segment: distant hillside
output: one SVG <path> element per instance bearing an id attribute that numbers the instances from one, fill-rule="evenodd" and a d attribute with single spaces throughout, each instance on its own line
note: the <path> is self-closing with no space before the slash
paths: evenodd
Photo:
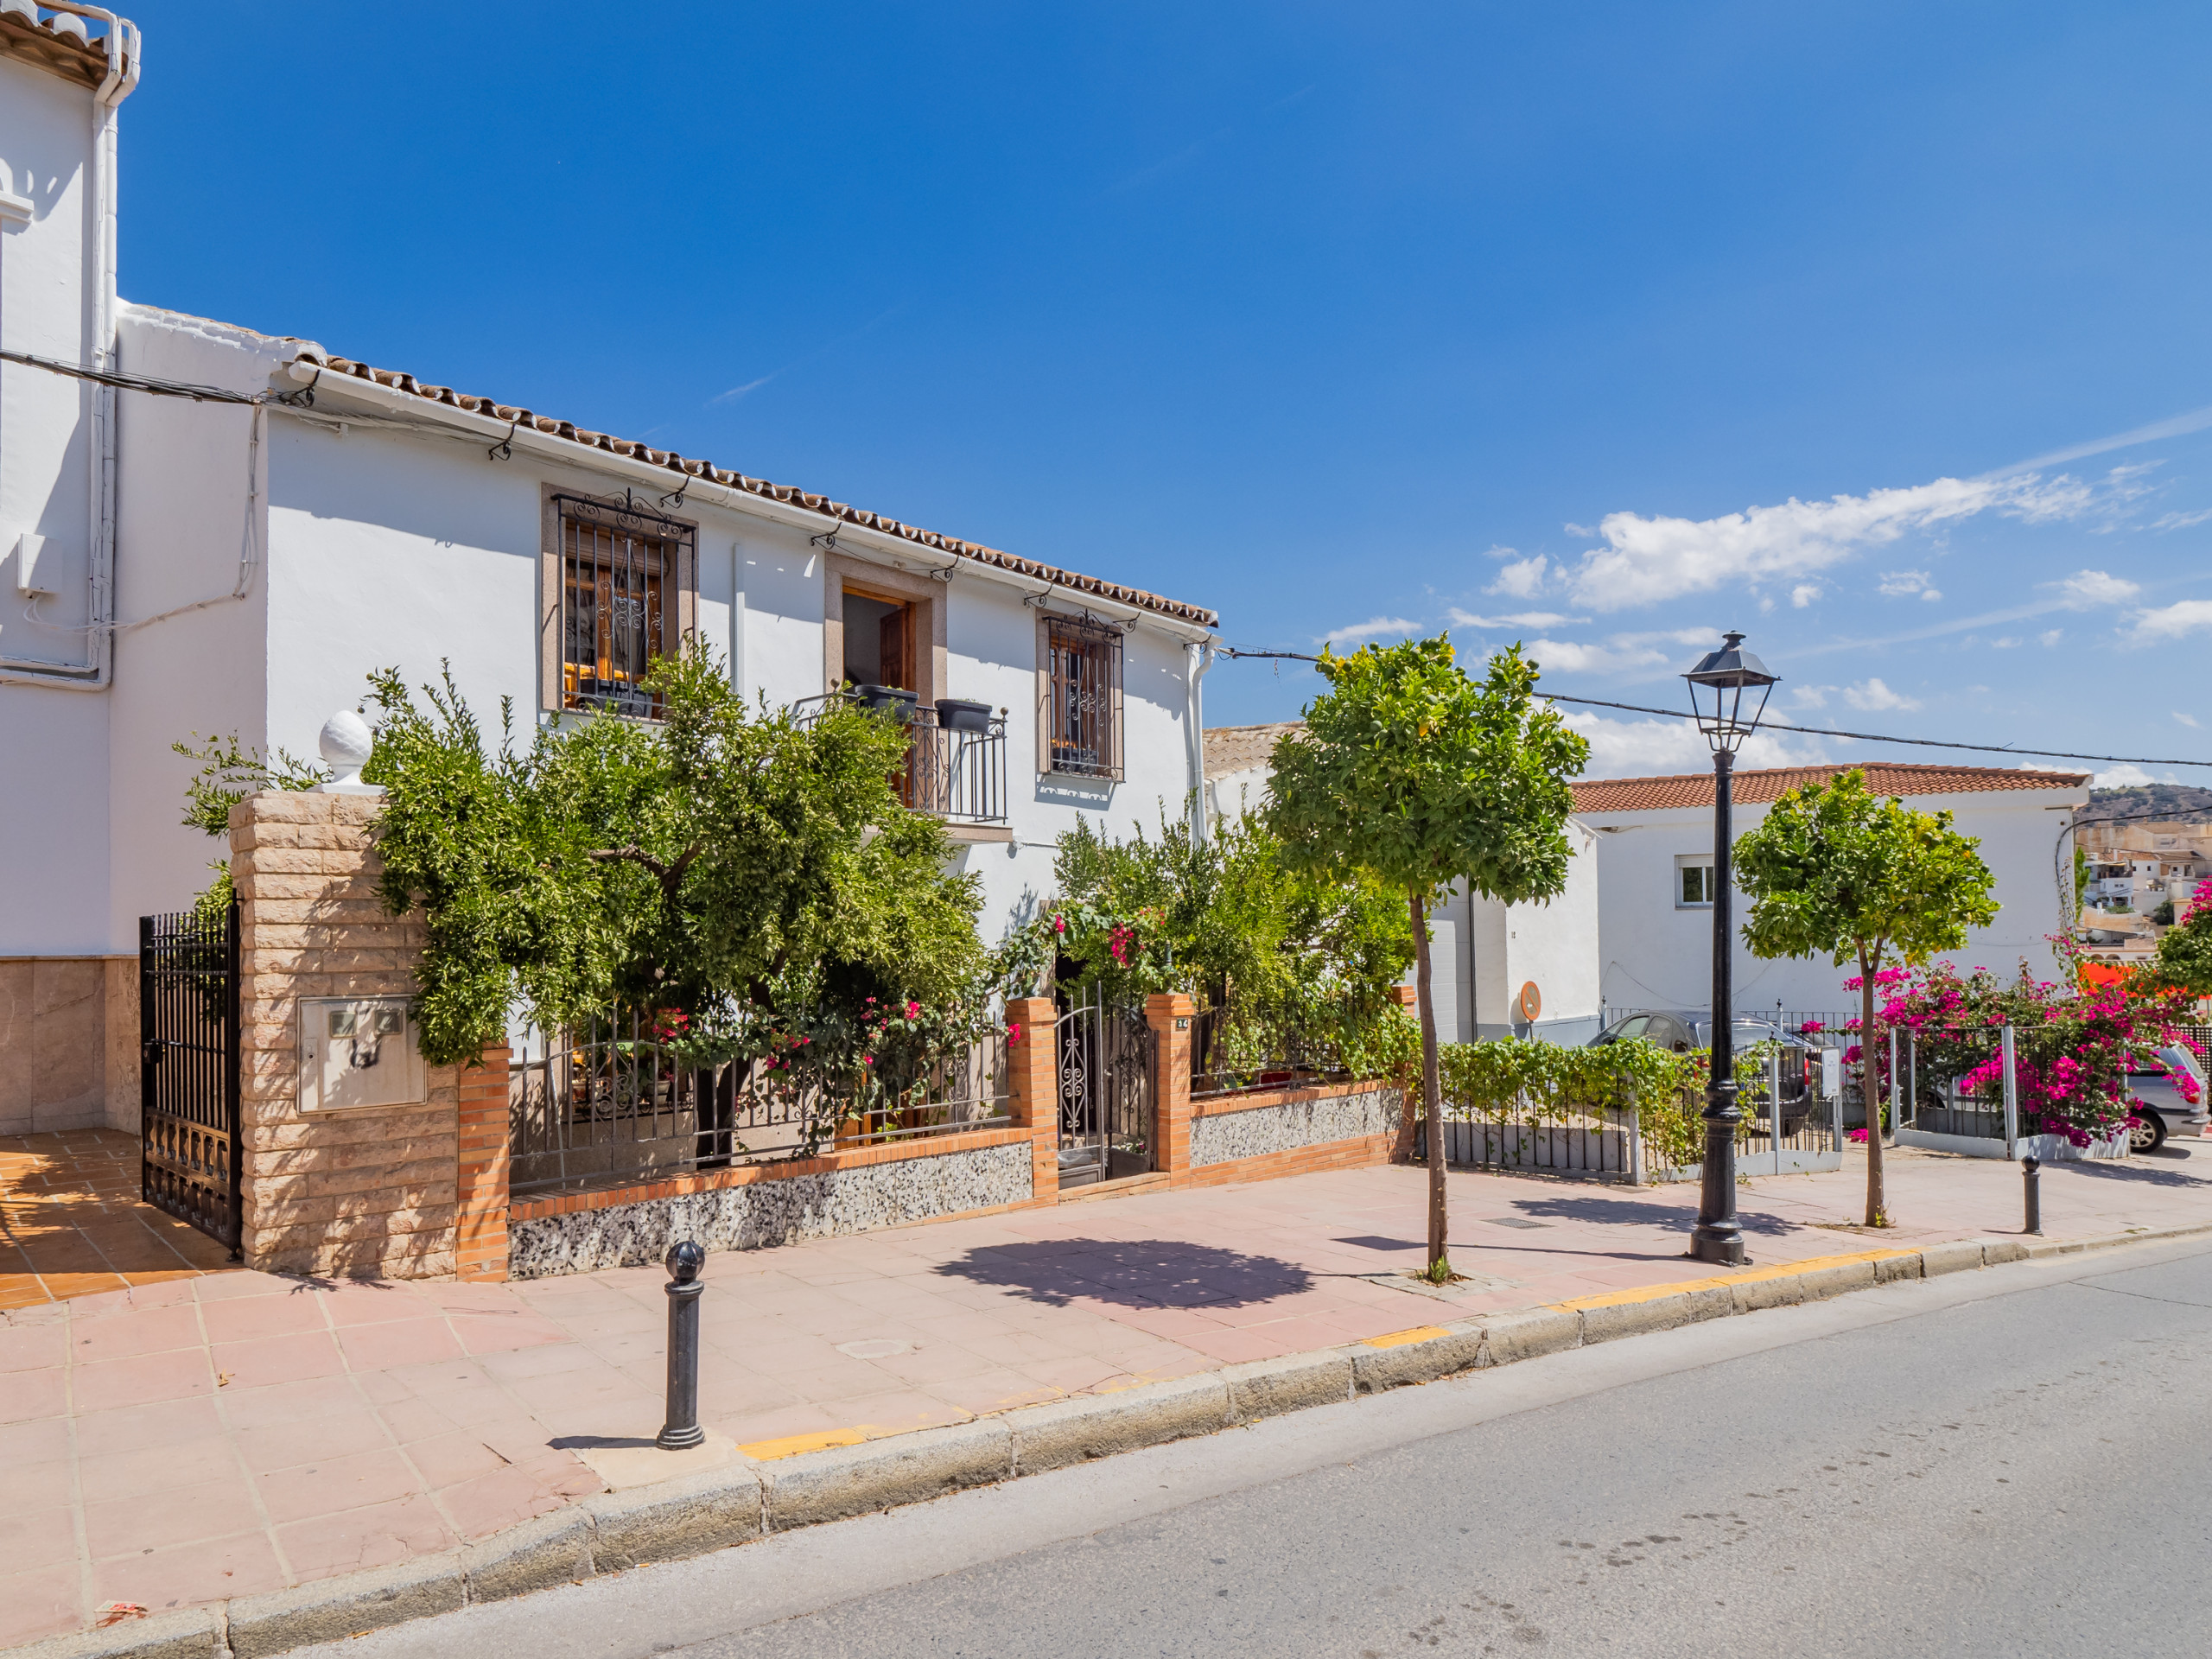
<path id="1" fill-rule="evenodd" d="M 2153 817 L 2176 822 L 2212 823 L 2212 789 L 2161 784 L 2092 790 L 2090 803 L 2077 814 L 2076 823 L 2087 823 L 2106 819 Z"/>

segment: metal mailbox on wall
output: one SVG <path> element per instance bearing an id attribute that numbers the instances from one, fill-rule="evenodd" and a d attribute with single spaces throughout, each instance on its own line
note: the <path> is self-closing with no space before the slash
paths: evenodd
<path id="1" fill-rule="evenodd" d="M 301 1006 L 301 1109 L 306 1111 L 404 1105 L 423 1102 L 426 1095 L 425 1069 L 405 996 L 302 999 Z"/>

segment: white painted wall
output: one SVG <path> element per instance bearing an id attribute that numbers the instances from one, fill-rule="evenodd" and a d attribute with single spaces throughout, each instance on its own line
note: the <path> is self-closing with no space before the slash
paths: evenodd
<path id="1" fill-rule="evenodd" d="M 1598 871 L 1604 899 L 1600 926 L 1603 997 L 1609 1008 L 1704 1008 L 1710 998 L 1712 911 L 1675 906 L 1674 880 L 1676 855 L 1711 856 L 1712 817 L 1709 807 L 1585 815 L 1599 834 Z M 1907 804 L 1917 811 L 1951 810 L 1960 832 L 1980 838 L 2001 908 L 1993 926 L 1970 933 L 1968 947 L 1953 957 L 1961 968 L 1981 966 L 2009 976 L 2024 957 L 2038 978 L 2057 978 L 2061 969 L 2044 937 L 2063 925 L 2053 868 L 2070 866 L 2070 852 L 2058 847 L 2075 806 L 2087 800 L 2087 791 L 2056 789 L 1907 797 Z M 1739 921 L 1732 969 L 1738 1011 L 1771 1010 L 1778 998 L 1789 1012 L 1847 1012 L 1857 1005 L 1841 982 L 1857 971 L 1821 960 L 1760 961 L 1742 944 L 1739 923 L 1747 904 L 1739 893 L 1734 900 Z M 1738 837 L 1764 818 L 1767 805 L 1738 804 L 1733 816 Z"/>
<path id="2" fill-rule="evenodd" d="M 0 955 L 35 956 L 102 953 L 107 858 L 105 753 L 109 711 L 100 694 L 0 678 Z M 91 197 L 92 100 L 88 89 L 11 58 L 0 56 L 0 193 L 24 206 L 0 205 L 0 346 L 73 364 L 89 353 L 93 312 Z M 60 666 L 88 660 L 83 626 L 90 615 L 90 397 L 82 383 L 19 365 L 0 363 L 0 658 Z M 40 565 L 60 589 L 36 607 L 49 627 L 29 621 L 17 586 L 16 538 L 26 531 L 48 537 Z"/>

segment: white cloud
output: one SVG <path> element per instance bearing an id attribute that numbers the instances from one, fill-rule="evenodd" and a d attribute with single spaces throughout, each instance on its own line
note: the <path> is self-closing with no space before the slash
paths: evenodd
<path id="1" fill-rule="evenodd" d="M 2018 648 L 2023 643 L 2018 637 L 2005 636 L 1994 639 L 1992 642 L 1993 648 L 2002 649 Z"/>
<path id="2" fill-rule="evenodd" d="M 1421 632 L 1421 624 L 1402 619 L 1378 616 L 1363 623 L 1340 627 L 1323 636 L 1324 642 L 1332 645 L 1354 645 L 1382 638 L 1412 635 Z"/>
<path id="3" fill-rule="evenodd" d="M 2212 520 L 2212 508 L 2190 512 L 2169 512 L 2153 522 L 2149 527 L 2154 531 L 2164 531 L 2195 526 Z"/>
<path id="4" fill-rule="evenodd" d="M 2056 646 L 2063 637 L 2064 630 L 2055 628 L 2044 632 L 2038 635 L 2038 642 L 2045 647 Z"/>
<path id="5" fill-rule="evenodd" d="M 1805 502 L 1796 499 L 1700 521 L 1619 512 L 1605 515 L 1599 528 L 1605 546 L 1587 550 L 1571 580 L 1576 602 L 1600 609 L 1618 609 L 1728 587 L 1808 576 L 1848 557 L 1859 547 L 1891 543 L 1907 533 L 1994 511 L 2033 522 L 2076 516 L 2091 505 L 2093 491 L 2066 476 L 2045 481 L 2037 474 L 1972 480 L 1940 479 L 1921 486 Z"/>
<path id="6" fill-rule="evenodd" d="M 1805 583 L 1794 586 L 1789 595 L 1793 607 L 1803 608 L 1822 595 L 1823 589 L 1820 583 Z"/>
<path id="7" fill-rule="evenodd" d="M 1909 710 L 1921 708 L 1919 702 L 1892 690 L 1878 677 L 1870 677 L 1865 682 L 1845 687 L 1843 692 L 1846 702 L 1853 708 L 1865 711 Z"/>
<path id="8" fill-rule="evenodd" d="M 1566 671 L 1609 672 L 1663 665 L 1671 660 L 1667 653 L 1629 644 L 1595 645 L 1539 638 L 1529 644 L 1528 654 L 1547 669 Z"/>
<path id="9" fill-rule="evenodd" d="M 1711 751 L 1693 722 L 1688 721 L 1627 720 L 1563 710 L 1564 722 L 1590 741 L 1592 751 L 1583 777 L 1593 779 L 1631 777 L 1685 772 L 1709 773 L 1712 766 Z M 1739 769 L 1821 763 L 1830 757 L 1820 743 L 1795 734 L 1760 732 L 1750 738 L 1737 759 Z"/>
<path id="10" fill-rule="evenodd" d="M 2172 712 L 2172 718 L 2180 723 L 2192 729 L 2198 729 L 2201 724 L 2197 719 L 2183 712 L 2177 710 Z"/>
<path id="11" fill-rule="evenodd" d="M 1837 688 L 1807 683 L 1792 686 L 1788 694 L 1793 705 L 1797 707 L 1823 709 L 1827 706 L 1828 694 Z"/>
<path id="12" fill-rule="evenodd" d="M 1908 597 L 1924 594 L 1929 589 L 1930 579 L 1929 573 L 1916 569 L 1881 573 L 1878 592 L 1885 597 Z"/>
<path id="13" fill-rule="evenodd" d="M 2093 775 L 2093 786 L 2099 788 L 2114 788 L 2139 786 L 2158 783 L 2177 783 L 2181 780 L 2172 773 L 2158 777 L 2138 766 L 2124 763 Z"/>
<path id="14" fill-rule="evenodd" d="M 2181 638 L 2200 628 L 2212 627 L 2212 601 L 2191 600 L 2144 612 L 2134 620 L 2133 635 L 2138 640 L 2147 641 Z"/>
<path id="15" fill-rule="evenodd" d="M 1541 590 L 1549 563 L 1546 556 L 1539 554 L 1529 558 L 1506 563 L 1502 569 L 1497 580 L 1484 590 L 1488 594 L 1523 600 L 1534 598 Z"/>
<path id="16" fill-rule="evenodd" d="M 751 392 L 767 384 L 776 377 L 779 371 L 730 389 L 708 400 L 708 406 L 712 407 L 742 399 Z"/>
<path id="17" fill-rule="evenodd" d="M 1543 628 L 1584 622 L 1588 619 L 1561 613 L 1539 611 L 1506 613 L 1497 617 L 1486 617 L 1470 613 L 1455 607 L 1447 610 L 1447 619 L 1452 626 L 1482 629 L 1519 627 Z"/>
<path id="18" fill-rule="evenodd" d="M 2140 591 L 2139 584 L 2100 570 L 2085 569 L 2060 582 L 2043 585 L 2056 588 L 2069 608 L 2082 609 L 2097 606 L 2119 604 L 2135 596 Z"/>

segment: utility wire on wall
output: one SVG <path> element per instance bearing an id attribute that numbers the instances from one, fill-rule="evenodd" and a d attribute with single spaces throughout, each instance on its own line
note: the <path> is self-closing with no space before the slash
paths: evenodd
<path id="1" fill-rule="evenodd" d="M 2057 758 L 2128 764 L 2212 767 L 2209 760 L 2123 756 L 2024 748 L 2014 747 L 1870 734 L 1825 728 L 1808 728 L 1776 721 L 1762 721 L 1761 728 L 1815 736 L 2044 758 Z M 1612 709 L 1673 719 L 1695 720 L 1695 715 L 1688 711 L 1539 691 L 1535 695 L 1552 702 Z M 1218 653 L 1225 657 L 1315 662 L 1319 659 L 1313 655 L 1284 651 L 1245 650 L 1224 646 Z"/>

